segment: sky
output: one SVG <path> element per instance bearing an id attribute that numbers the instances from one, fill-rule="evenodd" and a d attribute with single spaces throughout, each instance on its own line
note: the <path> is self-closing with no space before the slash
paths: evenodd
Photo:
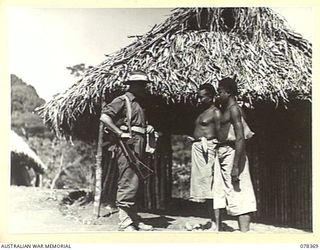
<path id="1" fill-rule="evenodd" d="M 75 82 L 74 78 L 66 67 L 82 63 L 94 66 L 99 64 L 105 59 L 104 55 L 112 53 L 135 41 L 127 36 L 145 34 L 156 24 L 163 22 L 170 13 L 170 9 L 159 8 L 149 9 L 145 8 L 127 9 L 56 9 L 50 8 L 36 9 L 26 8 L 8 8 L 8 16 L 9 72 L 16 75 L 25 82 L 35 87 L 39 96 L 47 101 L 56 93 L 62 92 Z M 311 8 L 303 7 L 289 7 L 285 8 L 272 8 L 287 20 L 292 29 L 301 34 L 312 43 L 313 23 L 313 13 Z"/>

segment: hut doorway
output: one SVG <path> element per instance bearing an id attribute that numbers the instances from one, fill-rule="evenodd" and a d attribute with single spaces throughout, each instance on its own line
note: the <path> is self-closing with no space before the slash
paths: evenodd
<path id="1" fill-rule="evenodd" d="M 25 186 L 39 186 L 39 174 L 34 171 L 34 169 L 27 166 L 28 165 L 23 165 L 23 162 L 19 161 L 19 158 L 15 157 L 11 157 L 11 161 L 10 180 L 10 185 Z"/>
<path id="2" fill-rule="evenodd" d="M 21 157 L 14 153 L 11 153 L 11 158 L 10 179 L 10 185 L 25 186 L 32 186 L 39 187 L 41 183 L 41 178 L 40 174 L 31 167 L 29 167 Z"/>

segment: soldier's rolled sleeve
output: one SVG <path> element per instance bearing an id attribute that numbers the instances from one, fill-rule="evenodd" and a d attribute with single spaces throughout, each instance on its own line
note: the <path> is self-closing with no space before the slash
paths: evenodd
<path id="1" fill-rule="evenodd" d="M 121 98 L 117 97 L 119 98 L 115 98 L 111 103 L 103 105 L 101 113 L 109 116 L 113 119 L 117 117 L 118 115 L 122 113 L 124 105 L 124 101 Z"/>

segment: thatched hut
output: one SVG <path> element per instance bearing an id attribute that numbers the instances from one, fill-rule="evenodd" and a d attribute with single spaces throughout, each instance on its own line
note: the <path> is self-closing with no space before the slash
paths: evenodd
<path id="1" fill-rule="evenodd" d="M 11 137 L 10 145 L 11 155 L 11 182 L 10 180 L 11 185 L 17 185 L 30 186 L 32 185 L 37 186 L 41 186 L 41 176 L 47 168 L 45 164 L 41 160 L 38 155 L 34 152 L 24 140 L 12 130 L 10 135 Z"/>
<path id="2" fill-rule="evenodd" d="M 153 83 L 149 88 L 150 98 L 146 105 L 148 119 L 155 128 L 163 134 L 159 141 L 156 155 L 150 158 L 149 163 L 155 168 L 155 175 L 145 183 L 143 192 L 145 208 L 165 208 L 171 195 L 171 153 L 170 135 L 175 134 L 187 134 L 191 132 L 196 111 L 194 105 L 197 89 L 202 83 L 212 83 L 216 88 L 218 80 L 226 76 L 234 76 L 239 84 L 240 93 L 239 100 L 248 113 L 249 122 L 257 134 L 248 146 L 252 172 L 258 203 L 258 211 L 255 218 L 268 222 L 305 228 L 311 230 L 311 102 L 312 48 L 311 43 L 289 28 L 285 20 L 269 8 L 176 8 L 165 22 L 155 26 L 143 36 L 138 36 L 132 44 L 109 56 L 99 65 L 88 70 L 83 78 L 63 93 L 57 95 L 39 110 L 45 122 L 56 134 L 67 138 L 76 137 L 85 140 L 99 139 L 97 160 L 99 164 L 107 158 L 105 151 L 101 148 L 103 137 L 99 128 L 99 119 L 102 102 L 108 102 L 123 91 L 122 82 L 130 70 L 139 69 L 146 71 Z"/>

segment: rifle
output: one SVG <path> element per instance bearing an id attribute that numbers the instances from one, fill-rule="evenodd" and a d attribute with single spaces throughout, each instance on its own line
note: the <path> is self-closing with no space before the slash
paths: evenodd
<path id="1" fill-rule="evenodd" d="M 117 144 L 121 149 L 128 161 L 130 165 L 131 166 L 135 169 L 138 176 L 141 180 L 145 180 L 146 179 L 151 175 L 153 174 L 153 170 L 143 163 L 136 154 L 128 145 L 124 139 L 120 138 L 117 136 L 112 132 L 111 132 Z M 110 135 L 110 131 L 105 129 L 104 131 Z"/>

